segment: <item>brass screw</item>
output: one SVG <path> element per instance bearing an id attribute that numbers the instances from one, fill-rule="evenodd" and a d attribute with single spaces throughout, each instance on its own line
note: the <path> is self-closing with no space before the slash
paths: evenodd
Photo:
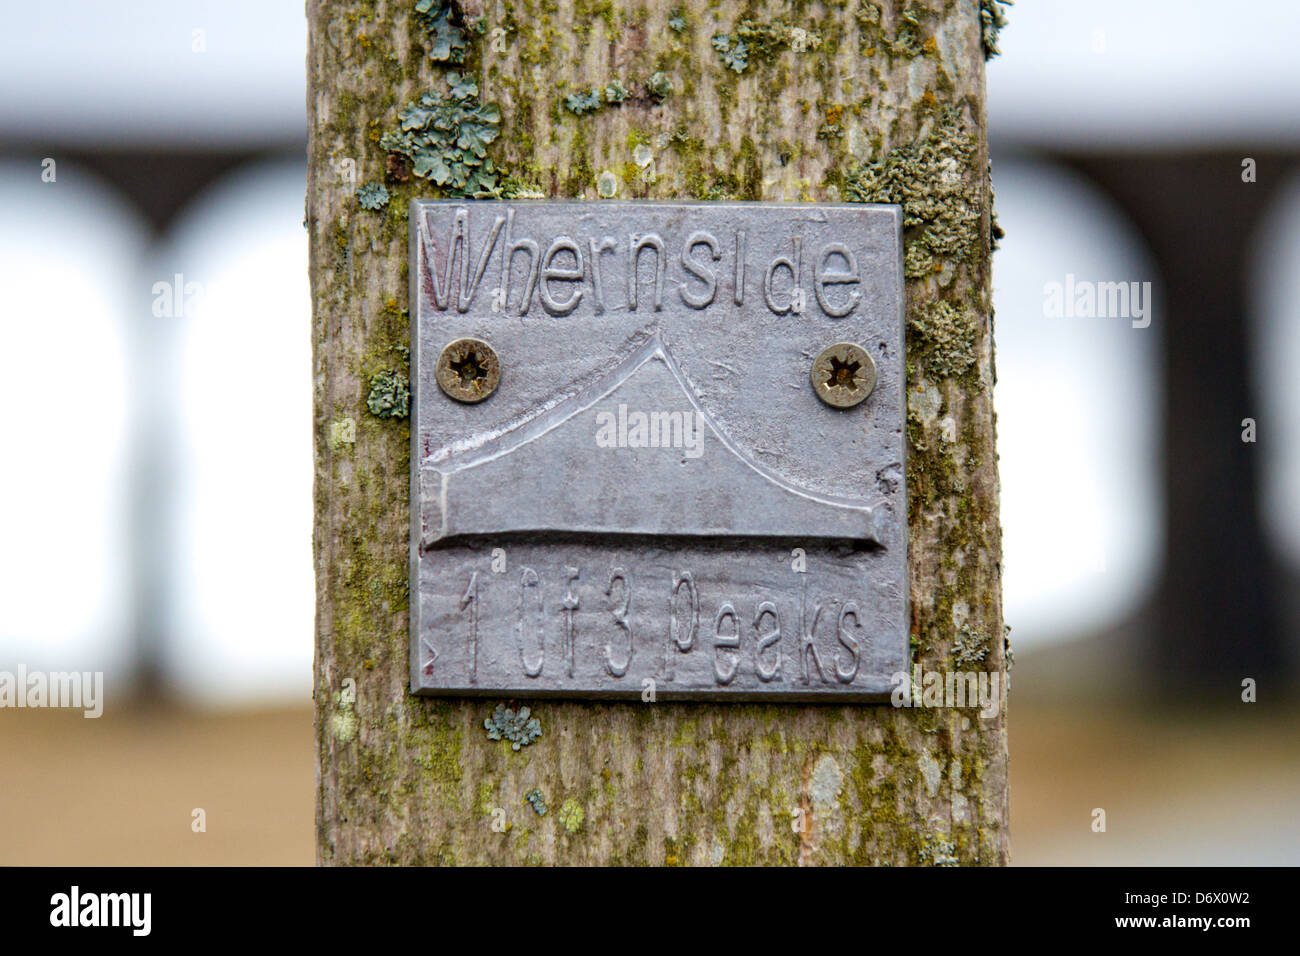
<path id="1" fill-rule="evenodd" d="M 452 399 L 466 403 L 477 403 L 489 397 L 498 386 L 500 377 L 500 363 L 497 355 L 491 346 L 482 340 L 471 338 L 462 338 L 449 343 L 441 352 L 435 368 L 435 377 L 442 390 Z"/>
<path id="2" fill-rule="evenodd" d="M 810 375 L 815 392 L 822 401 L 835 408 L 850 408 L 864 401 L 875 387 L 877 374 L 874 362 L 865 349 L 853 343 L 844 342 L 832 345 L 822 351 L 813 362 Z"/>

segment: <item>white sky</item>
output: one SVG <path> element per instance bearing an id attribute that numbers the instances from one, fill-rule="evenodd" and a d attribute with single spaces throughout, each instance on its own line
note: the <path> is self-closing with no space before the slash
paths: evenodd
<path id="1" fill-rule="evenodd" d="M 43 0 L 31 3 L 7 2 L 0 41 L 0 135 L 19 139 L 127 143 L 232 143 L 289 142 L 305 138 L 305 74 L 306 24 L 303 0 Z M 195 50 L 201 37 L 203 52 Z"/>
<path id="2" fill-rule="evenodd" d="M 1300 62 L 1295 45 L 1300 36 L 1300 3 L 1288 0 L 1021 0 L 1007 9 L 1008 22 L 999 45 L 1004 55 L 988 64 L 990 135 L 996 144 L 1079 145 L 1155 144 L 1174 140 L 1199 144 L 1261 141 L 1293 144 L 1300 140 Z"/>

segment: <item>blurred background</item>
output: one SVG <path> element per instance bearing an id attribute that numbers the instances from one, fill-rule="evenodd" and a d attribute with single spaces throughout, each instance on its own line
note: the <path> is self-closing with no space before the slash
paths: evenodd
<path id="1" fill-rule="evenodd" d="M 54 1 L 7 6 L 0 50 L 0 400 L 9 434 L 10 466 L 0 471 L 0 669 L 104 671 L 105 717 L 60 710 L 1 710 L 0 864 L 312 863 L 313 810 L 310 338 L 305 229 L 305 22 L 300 2 L 134 0 L 127 4 Z M 987 79 L 996 209 L 1005 236 L 994 259 L 998 432 L 1005 545 L 1005 605 L 1016 661 L 1010 713 L 1013 860 L 1018 863 L 1300 863 L 1300 701 L 1296 693 L 1300 599 L 1300 194 L 1300 8 L 1286 0 L 1252 0 L 1227 11 L 1219 0 L 1024 0 L 1012 7 Z M 1151 283 L 1151 318 L 1053 316 L 1045 303 L 1051 283 Z M 1107 833 L 1092 832 L 1093 808 L 1106 809 Z M 206 811 L 207 832 L 191 832 L 192 809 Z M 1257 702 L 1242 702 L 1245 679 L 1255 681 Z"/>

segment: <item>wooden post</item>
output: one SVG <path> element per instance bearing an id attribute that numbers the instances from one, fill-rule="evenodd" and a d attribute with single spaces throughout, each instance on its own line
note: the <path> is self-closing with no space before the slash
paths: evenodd
<path id="1" fill-rule="evenodd" d="M 997 481 L 992 408 L 991 225 L 983 66 L 996 28 L 992 2 L 891 2 L 638 4 L 614 0 L 464 0 L 309 0 L 309 173 L 307 203 L 313 311 L 317 614 L 318 859 L 321 863 L 766 864 L 1002 864 L 1008 858 L 1005 694 L 989 718 L 970 708 L 812 705 L 534 702 L 542 736 L 516 751 L 483 729 L 496 700 L 418 699 L 408 692 L 408 632 L 407 203 L 410 198 L 473 195 L 899 202 L 906 213 L 909 535 L 914 660 L 925 673 L 981 670 L 1005 677 Z M 469 135 L 432 151 L 403 136 L 398 113 L 430 90 L 426 109 L 458 108 Z"/>

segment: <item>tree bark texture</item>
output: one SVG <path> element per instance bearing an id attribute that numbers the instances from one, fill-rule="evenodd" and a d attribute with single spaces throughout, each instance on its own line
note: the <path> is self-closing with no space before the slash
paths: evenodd
<path id="1" fill-rule="evenodd" d="M 307 203 L 313 312 L 314 374 L 318 860 L 325 864 L 1003 864 L 1008 859 L 1006 699 L 991 719 L 972 709 L 826 705 L 532 702 L 543 734 L 520 750 L 489 738 L 483 726 L 497 700 L 415 698 L 408 691 L 408 420 L 407 200 L 461 195 L 901 202 L 905 212 L 911 628 L 914 661 L 927 670 L 979 669 L 1005 675 L 994 420 L 990 252 L 993 234 L 985 127 L 984 58 L 992 43 L 987 5 L 971 0 L 793 3 L 684 0 L 679 6 L 605 0 L 465 0 L 463 7 L 417 0 L 309 0 L 309 173 Z M 401 112 L 427 92 L 426 107 L 468 110 L 487 152 L 453 142 L 433 165 L 401 139 Z"/>

